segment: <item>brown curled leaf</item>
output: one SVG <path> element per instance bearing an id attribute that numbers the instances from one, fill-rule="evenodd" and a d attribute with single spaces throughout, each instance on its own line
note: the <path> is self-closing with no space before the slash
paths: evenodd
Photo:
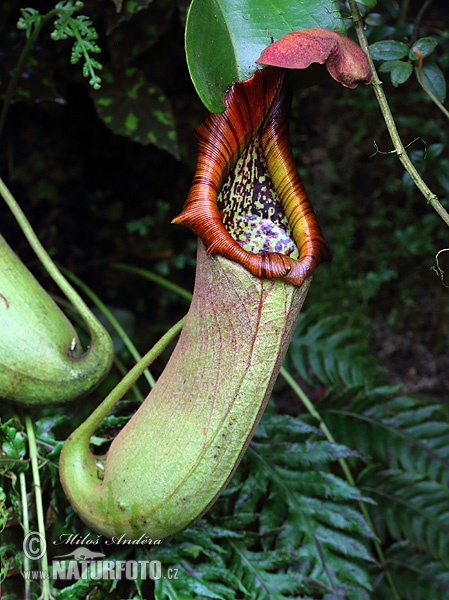
<path id="1" fill-rule="evenodd" d="M 313 63 L 325 64 L 328 71 L 333 78 L 344 86 L 350 88 L 354 88 L 361 84 L 369 84 L 372 80 L 372 73 L 366 55 L 358 45 L 347 37 L 339 33 L 323 28 L 312 28 L 292 32 L 287 34 L 267 47 L 255 62 L 259 64 L 274 66 L 290 69 L 305 69 Z"/>
<path id="2" fill-rule="evenodd" d="M 330 253 L 304 189 L 291 152 L 288 135 L 288 117 L 291 99 L 286 80 L 286 70 L 270 67 L 256 72 L 250 79 L 234 84 L 225 99 L 225 113 L 212 114 L 196 130 L 199 152 L 194 180 L 182 213 L 173 222 L 187 225 L 202 239 L 209 253 L 219 254 L 245 267 L 254 275 L 261 278 L 280 278 L 299 286 L 319 263 L 330 260 Z"/>

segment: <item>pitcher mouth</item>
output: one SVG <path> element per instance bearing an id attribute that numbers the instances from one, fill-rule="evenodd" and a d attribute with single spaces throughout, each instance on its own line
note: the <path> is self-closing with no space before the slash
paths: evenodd
<path id="1" fill-rule="evenodd" d="M 260 139 L 256 136 L 245 149 L 224 183 L 217 197 L 217 204 L 224 226 L 233 239 L 245 250 L 251 254 L 260 255 L 271 253 L 283 254 L 293 259 L 299 260 L 299 251 L 293 238 L 291 228 L 268 172 L 266 163 L 261 146 Z"/>
<path id="2" fill-rule="evenodd" d="M 209 254 L 214 253 L 222 255 L 238 263 L 260 278 L 280 278 L 294 285 L 301 285 L 319 263 L 331 260 L 331 254 L 307 197 L 292 154 L 288 137 L 288 118 L 291 100 L 284 69 L 269 67 L 258 71 L 248 80 L 234 84 L 225 99 L 225 112 L 218 114 L 212 114 L 196 130 L 199 148 L 196 174 L 182 213 L 172 222 L 189 226 L 203 241 Z"/>

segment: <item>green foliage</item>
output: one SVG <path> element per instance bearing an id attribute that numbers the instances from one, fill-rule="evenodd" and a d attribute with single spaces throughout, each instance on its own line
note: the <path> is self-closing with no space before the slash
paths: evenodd
<path id="1" fill-rule="evenodd" d="M 84 77 L 89 78 L 89 84 L 95 89 L 99 89 L 101 85 L 101 79 L 95 71 L 102 69 L 102 65 L 91 55 L 101 53 L 100 49 L 96 42 L 98 36 L 90 18 L 84 15 L 73 15 L 84 7 L 84 3 L 78 0 L 68 0 L 57 3 L 54 9 L 46 15 L 40 15 L 36 9 L 28 8 L 21 9 L 22 16 L 17 23 L 17 27 L 25 31 L 28 38 L 33 34 L 37 35 L 45 22 L 55 16 L 54 27 L 51 38 L 58 41 L 70 38 L 74 39 L 71 56 L 71 63 L 75 64 L 84 59 L 83 70 Z"/>
<path id="2" fill-rule="evenodd" d="M 176 129 L 170 104 L 163 92 L 157 85 L 147 83 L 144 73 L 133 67 L 127 67 L 117 72 L 111 69 L 106 70 L 103 75 L 104 81 L 101 89 L 93 97 L 98 114 L 105 124 L 115 133 L 129 137 L 134 141 L 144 145 L 151 143 L 169 152 L 179 159 Z"/>
<path id="3" fill-rule="evenodd" d="M 429 35 L 415 40 L 411 29 L 407 33 L 410 38 L 410 43 L 393 39 L 381 39 L 370 44 L 369 48 L 373 59 L 380 62 L 379 73 L 390 73 L 391 82 L 395 88 L 408 81 L 414 71 L 413 66 L 417 64 L 419 57 L 418 51 L 423 59 L 427 59 L 438 47 L 438 39 Z M 422 78 L 426 86 L 441 103 L 445 101 L 447 85 L 444 74 L 439 65 L 432 61 L 425 60 L 422 67 Z M 384 26 L 384 19 L 381 14 L 374 17 L 367 17 L 367 22 L 375 27 L 368 33 L 369 39 L 376 38 L 376 29 L 382 30 Z M 415 66 L 415 72 L 418 79 L 420 74 Z M 403 35 L 403 31 L 396 32 Z"/>
<path id="4" fill-rule="evenodd" d="M 186 26 L 186 56 L 191 77 L 198 94 L 210 112 L 222 112 L 224 108 L 224 96 L 232 83 L 249 78 L 257 68 L 255 61 L 270 42 L 271 38 L 275 40 L 294 30 L 310 28 L 317 26 L 343 32 L 344 26 L 339 12 L 336 8 L 334 0 L 310 0 L 306 3 L 293 3 L 288 0 L 278 1 L 274 11 L 271 0 L 263 0 L 256 2 L 249 0 L 193 0 L 190 6 Z"/>
<path id="5" fill-rule="evenodd" d="M 381 65 L 379 69 L 380 73 L 390 73 L 391 80 L 392 84 L 396 87 L 401 84 L 406 82 L 409 78 L 413 72 L 413 68 L 410 63 L 399 60 L 388 60 Z"/>
<path id="6" fill-rule="evenodd" d="M 385 41 L 376 42 L 370 45 L 370 52 L 374 60 L 397 60 L 403 58 L 409 54 L 409 48 L 405 43 L 397 41 L 391 40 L 383 40 Z"/>
<path id="7" fill-rule="evenodd" d="M 133 556 L 125 547 L 110 558 L 160 560 L 166 573 L 177 568 L 177 579 L 163 578 L 155 582 L 154 599 L 189 597 L 233 599 L 237 590 L 241 598 L 295 598 L 299 596 L 321 598 L 332 592 L 340 598 L 367 598 L 370 587 L 368 568 L 372 561 L 368 545 L 372 534 L 357 509 L 357 503 L 370 501 L 334 473 L 336 461 L 349 458 L 358 459 L 359 454 L 341 445 L 328 443 L 319 430 L 305 421 L 271 412 L 265 416 L 238 471 L 223 496 L 203 520 L 163 545 L 137 549 Z M 38 419 L 35 429 L 42 462 L 41 477 L 54 488 L 53 505 L 61 510 L 63 499 L 54 471 L 61 445 L 54 434 L 66 422 L 66 415 L 61 414 L 55 417 Z M 98 583 L 87 577 L 64 588 L 61 597 L 84 598 Z M 81 532 L 83 527 L 72 515 L 70 529 L 53 526 L 54 532 Z M 101 582 L 101 586 L 114 598 L 111 582 Z M 48 548 L 52 555 L 59 554 L 60 546 Z M 103 552 L 110 553 L 109 547 L 102 545 Z"/>
<path id="8" fill-rule="evenodd" d="M 168 598 L 174 600 L 189 592 L 191 597 L 232 599 L 239 590 L 242 598 L 294 598 L 301 594 L 322 598 L 328 593 L 334 593 L 343 598 L 364 598 L 370 586 L 366 567 L 372 560 L 366 543 L 372 536 L 367 526 L 354 506 L 354 501 L 367 501 L 358 491 L 331 472 L 332 463 L 340 459 L 358 455 L 343 446 L 328 444 L 317 429 L 300 420 L 271 413 L 265 417 L 240 468 L 226 492 L 207 517 L 194 526 L 177 535 L 166 545 L 150 549 L 151 560 L 159 559 L 166 569 L 178 568 L 178 579 L 161 579 L 156 582 L 155 599 Z"/>
<path id="9" fill-rule="evenodd" d="M 0 465 L 2 474 L 3 474 L 10 469 L 15 469 L 16 463 L 20 461 L 24 458 L 26 452 L 24 432 L 20 430 L 20 423 L 15 419 L 11 419 L 4 423 L 0 423 L 0 431 L 1 451 L 2 457 Z"/>
<path id="10" fill-rule="evenodd" d="M 361 453 L 367 462 L 366 467 L 357 471 L 356 486 L 376 503 L 369 508 L 377 534 L 386 549 L 386 565 L 392 574 L 402 599 L 443 598 L 448 590 L 447 570 L 449 557 L 448 494 L 449 472 L 449 424 L 446 410 L 438 402 L 400 395 L 395 387 L 374 387 L 371 382 L 380 378 L 372 363 L 360 361 L 357 352 L 352 352 L 364 335 L 356 330 L 346 330 L 346 338 L 353 340 L 344 353 L 340 345 L 331 343 L 334 338 L 338 339 L 338 319 L 323 319 L 316 324 L 308 323 L 304 317 L 298 326 L 304 345 L 292 344 L 289 352 L 293 354 L 292 362 L 301 366 L 301 374 L 310 377 L 310 371 L 318 376 L 318 380 L 332 386 L 317 407 L 336 440 Z M 378 586 L 375 597 L 391 598 L 391 592 L 382 575 L 376 579 L 377 566 L 373 573 Z M 317 349 L 307 343 L 309 332 L 318 340 Z M 303 365 L 318 365 L 317 373 L 310 369 L 304 373 Z M 346 375 L 353 370 L 361 375 L 359 381 Z M 430 586 L 435 595 L 425 594 L 426 585 Z M 334 367 L 340 363 L 347 364 L 345 369 Z M 319 340 L 330 340 L 329 344 L 319 344 Z M 300 359 L 294 359 L 297 351 Z M 416 585 L 410 584 L 410 576 Z"/>
<path id="11" fill-rule="evenodd" d="M 42 16 L 37 9 L 30 8 L 21 8 L 22 17 L 17 21 L 17 28 L 25 31 L 27 39 L 34 33 L 38 34 L 42 23 Z"/>
<path id="12" fill-rule="evenodd" d="M 372 91 L 360 88 L 356 94 L 342 94 L 329 105 L 318 90 L 311 89 L 301 101 L 295 120 L 300 131 L 293 145 L 298 147 L 298 161 L 304 168 L 305 185 L 317 211 L 334 256 L 333 263 L 318 270 L 311 290 L 312 302 L 329 299 L 333 313 L 344 312 L 350 324 L 355 320 L 364 327 L 374 329 L 385 320 L 392 326 L 411 330 L 417 327 L 429 348 L 446 349 L 446 302 L 443 291 L 433 284 L 429 271 L 440 248 L 446 247 L 444 227 L 423 199 L 408 174 L 402 171 L 392 144 L 383 124 L 373 123 L 372 116 L 377 109 Z M 405 3 L 387 1 L 375 10 L 366 8 L 362 12 L 369 44 L 385 43 L 398 42 L 404 58 L 376 62 L 399 133 L 420 174 L 445 207 L 449 205 L 446 159 L 449 129 L 443 114 L 437 111 L 413 74 L 418 64 L 413 48 L 419 47 L 424 51 L 423 68 L 435 63 L 446 75 L 449 55 L 446 36 L 439 34 L 445 27 L 431 28 L 424 17 L 418 24 L 414 19 L 419 9 Z M 430 305 L 425 299 L 430 290 L 437 305 L 442 301 L 438 326 L 421 326 L 417 323 L 430 323 Z M 317 107 L 321 115 L 313 127 L 307 126 Z M 356 36 L 349 18 L 346 23 L 350 37 Z M 322 121 L 332 121 L 334 127 L 327 129 L 320 125 Z M 428 15 L 439 22 L 439 10 Z M 346 3 L 341 9 L 345 17 L 350 14 Z"/>
<path id="13" fill-rule="evenodd" d="M 426 37 L 420 39 L 409 47 L 406 43 L 393 40 L 385 40 L 374 43 L 370 45 L 370 51 L 374 60 L 385 61 L 380 65 L 379 72 L 390 72 L 392 82 L 395 87 L 406 82 L 413 72 L 413 63 L 418 61 L 418 56 L 415 51 L 418 50 L 424 58 L 428 56 L 434 51 L 438 44 L 437 39 L 430 37 Z M 434 63 L 425 63 L 422 69 L 422 76 L 425 84 L 440 101 L 444 102 L 446 94 L 446 83 L 444 75 L 442 71 L 438 65 Z"/>
<path id="14" fill-rule="evenodd" d="M 449 575 L 447 567 L 427 554 L 421 554 L 415 551 L 406 543 L 398 543 L 391 546 L 386 555 L 389 567 L 396 581 L 400 582 L 402 597 L 406 600 L 424 599 L 445 600 L 449 592 Z M 388 600 L 392 597 L 383 579 L 379 584 L 378 596 L 380 600 Z"/>
<path id="15" fill-rule="evenodd" d="M 422 69 L 422 81 L 426 88 L 431 92 L 434 97 L 442 103 L 444 102 L 446 98 L 447 86 L 444 74 L 436 64 L 425 64 Z"/>
<path id="16" fill-rule="evenodd" d="M 379 380 L 380 374 L 376 368 L 377 362 L 369 353 L 369 345 L 365 335 L 359 330 L 348 328 L 343 315 L 327 315 L 328 310 L 326 306 L 315 305 L 300 316 L 288 353 L 289 360 L 303 380 L 310 384 L 317 381 L 326 385 L 333 385 L 338 383 L 349 386 L 367 384 L 371 384 Z"/>
<path id="17" fill-rule="evenodd" d="M 359 361 L 363 346 L 364 331 L 350 330 L 342 337 L 339 319 L 312 318 L 305 313 L 289 353 L 292 364 L 309 365 L 304 373 L 313 389 L 331 386 L 316 406 L 338 442 L 328 442 L 309 416 L 291 417 L 268 410 L 228 488 L 204 518 L 163 545 L 138 548 L 121 548 L 111 559 L 161 560 L 164 577 L 154 582 L 154 600 L 186 598 L 217 599 L 247 598 L 264 599 L 336 597 L 351 600 L 393 597 L 385 575 L 388 569 L 402 600 L 427 598 L 425 590 L 432 589 L 432 598 L 444 598 L 448 588 L 449 531 L 447 521 L 449 470 L 449 425 L 446 412 L 438 403 L 398 394 L 397 388 L 373 386 L 380 378 L 375 361 Z M 57 480 L 56 464 L 62 443 L 56 431 L 69 427 L 66 413 L 38 419 L 34 426 L 41 456 L 43 481 L 52 482 L 54 506 L 62 510 L 65 502 Z M 97 582 L 87 577 L 64 588 L 63 597 L 84 598 L 95 586 L 114 598 L 112 582 Z M 17 420 L 3 425 L 4 450 L 24 456 L 23 437 Z M 368 508 L 386 558 L 383 568 L 372 558 L 374 536 L 360 512 L 360 502 Z M 79 533 L 83 527 L 70 511 L 63 530 L 57 523 L 52 527 L 56 537 L 61 531 Z M 127 418 L 113 414 L 99 432 L 107 442 L 108 428 L 121 426 Z M 339 475 L 339 461 L 346 461 L 354 474 L 356 487 L 349 484 Z M 105 545 L 102 552 L 111 552 Z"/>
<path id="18" fill-rule="evenodd" d="M 70 61 L 72 65 L 83 61 L 82 75 L 87 78 L 92 89 L 97 92 L 93 97 L 100 117 L 113 132 L 126 136 L 141 144 L 153 144 L 179 157 L 179 150 L 171 103 L 163 91 L 157 84 L 147 81 L 145 72 L 131 63 L 157 42 L 161 34 L 168 25 L 174 9 L 174 0 L 157 0 L 153 2 L 126 2 L 124 6 L 117 5 L 118 15 L 108 15 L 109 22 L 103 55 L 106 60 L 109 54 L 115 64 L 104 71 L 103 82 L 97 71 L 103 69 L 104 59 L 101 63 L 94 57 L 102 51 L 97 42 L 99 35 L 91 18 L 85 15 L 75 14 L 85 6 L 78 0 L 68 0 L 57 3 L 46 15 L 33 8 L 22 8 L 17 27 L 25 32 L 28 39 L 11 85 L 6 94 L 6 102 L 2 112 L 0 130 L 4 123 L 9 102 L 14 93 L 23 99 L 30 100 L 37 93 L 48 99 L 61 102 L 60 91 L 56 89 L 57 84 L 48 73 L 41 73 L 42 65 L 27 54 L 46 24 L 53 19 L 53 29 L 50 38 L 57 41 L 73 40 Z M 24 81 L 19 80 L 26 63 L 27 69 L 34 73 L 30 83 L 28 73 Z"/>
<path id="19" fill-rule="evenodd" d="M 449 439 L 445 395 L 415 398 L 383 385 L 375 361 L 369 357 L 374 325 L 388 322 L 431 341 L 447 352 L 447 294 L 428 274 L 437 249 L 446 245 L 442 229 L 418 196 L 407 175 L 402 176 L 369 89 L 347 95 L 329 85 L 325 90 L 303 91 L 292 130 L 311 199 L 320 215 L 334 253 L 334 264 L 318 269 L 308 301 L 322 306 L 302 314 L 287 363 L 309 394 L 338 443 L 328 443 L 286 388 L 278 386 L 274 397 L 300 418 L 267 413 L 242 463 L 222 498 L 197 524 L 160 547 L 129 548 L 102 546 L 107 558 L 160 559 L 164 570 L 178 568 L 178 579 L 162 579 L 148 585 L 80 580 L 55 591 L 60 598 L 278 598 L 287 597 L 391 600 L 394 596 L 385 573 L 390 572 L 401 600 L 445 599 L 449 596 L 447 506 Z M 44 31 L 38 40 L 44 49 L 48 37 L 51 51 L 43 55 L 37 44 L 19 86 L 10 120 L 17 143 L 4 144 L 2 156 L 42 232 L 62 260 L 83 271 L 105 301 L 129 310 L 136 316 L 136 336 L 144 350 L 155 330 L 164 330 L 186 307 L 169 294 L 103 265 L 110 259 L 130 262 L 166 275 L 187 287 L 192 284 L 193 241 L 177 229 L 173 237 L 165 223 L 179 210 L 191 179 L 195 148 L 188 145 L 194 125 L 203 118 L 193 94 L 184 83 L 181 34 L 172 3 L 113 1 L 109 14 L 105 3 L 91 3 L 88 10 L 105 50 L 102 61 L 109 72 L 119 67 L 118 82 L 128 67 L 137 69 L 139 80 L 165 94 L 176 123 L 178 152 L 189 164 L 188 168 L 167 155 L 164 135 L 157 135 L 151 149 L 123 128 L 120 136 L 104 135 L 106 120 L 95 122 L 83 104 L 79 115 L 74 108 L 87 84 L 68 68 L 63 44 L 54 45 Z M 380 71 L 392 73 L 385 85 L 403 138 L 410 147 L 412 158 L 443 200 L 449 196 L 446 123 L 431 109 L 411 70 L 418 64 L 413 49 L 419 48 L 425 61 L 447 73 L 449 54 L 441 8 L 415 32 L 413 12 L 400 19 L 400 3 L 387 0 L 373 13 L 374 0 L 362 0 L 370 43 L 397 41 L 409 49 L 401 58 L 380 59 Z M 119 365 L 96 394 L 73 407 L 34 414 L 51 558 L 61 549 L 52 545 L 62 533 L 89 533 L 71 511 L 59 485 L 57 463 L 62 441 L 117 381 Z M 6 599 L 23 598 L 23 581 L 19 571 L 23 536 L 17 475 L 23 471 L 32 490 L 23 426 L 7 407 L 2 406 L 1 458 L 5 529 L 1 537 L 2 575 L 10 567 L 1 591 Z M 103 423 L 94 440 L 101 452 L 139 403 L 130 397 Z M 357 498 L 371 498 L 377 505 L 366 501 L 387 565 L 381 567 Z M 17 54 L 8 51 L 0 56 L 3 86 L 16 63 Z M 41 16 L 30 8 L 25 31 L 31 37 L 42 25 Z M 357 487 L 348 486 L 339 471 L 341 458 L 349 465 Z M 80 137 L 61 126 L 69 114 Z M 406 366 L 420 370 L 420 358 L 405 356 Z M 158 120 L 145 120 L 144 141 Z M 71 111 L 58 121 L 62 97 Z M 25 86 L 35 76 L 47 89 Z M 129 355 L 122 351 L 118 360 L 129 366 Z M 79 93 L 70 98 L 61 82 Z M 114 120 L 121 107 L 111 106 L 109 114 Z M 382 329 L 376 341 L 390 342 Z M 38 582 L 31 583 L 33 595 L 39 595 Z M 35 525 L 30 494 L 31 524 Z M 18 100 L 28 102 L 22 112 Z"/>

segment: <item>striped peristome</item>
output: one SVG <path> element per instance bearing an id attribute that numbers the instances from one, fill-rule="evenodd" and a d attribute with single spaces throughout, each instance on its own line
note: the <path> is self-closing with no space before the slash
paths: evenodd
<path id="1" fill-rule="evenodd" d="M 319 263 L 329 260 L 331 255 L 304 189 L 293 158 L 288 137 L 288 117 L 291 100 L 284 70 L 273 66 L 258 71 L 248 80 L 234 84 L 225 99 L 226 110 L 222 113 L 209 115 L 205 122 L 197 128 L 198 152 L 197 168 L 190 191 L 182 212 L 173 222 L 189 226 L 203 241 L 209 254 L 220 254 L 242 265 L 259 278 L 281 278 L 295 285 L 301 285 Z"/>

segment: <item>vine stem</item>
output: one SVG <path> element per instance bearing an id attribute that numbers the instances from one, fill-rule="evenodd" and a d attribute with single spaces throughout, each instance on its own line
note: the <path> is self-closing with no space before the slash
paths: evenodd
<path id="1" fill-rule="evenodd" d="M 312 402 L 285 367 L 281 367 L 280 374 L 299 398 L 309 414 L 317 420 L 320 428 L 329 442 L 335 444 L 336 441 L 326 424 L 321 415 L 317 410 Z M 388 569 L 381 545 L 376 537 L 374 537 L 374 544 L 377 556 L 382 566 L 390 587 L 394 600 L 401 600 L 394 581 Z M 342 458 L 338 460 L 347 480 L 352 486 L 356 487 L 356 483 L 346 460 Z M 374 525 L 365 504 L 360 501 L 359 505 L 366 522 L 374 536 L 376 535 Z"/>
<path id="2" fill-rule="evenodd" d="M 373 76 L 373 89 L 381 110 L 390 136 L 394 146 L 394 150 L 403 166 L 417 187 L 424 196 L 427 201 L 438 214 L 449 228 L 449 215 L 436 196 L 430 189 L 419 174 L 409 157 L 407 153 L 400 137 L 387 99 L 382 87 L 382 82 L 379 77 L 370 52 L 368 42 L 364 30 L 361 16 L 357 5 L 356 0 L 348 0 L 359 42 L 368 59 Z"/>
<path id="3" fill-rule="evenodd" d="M 22 470 L 19 474 L 20 492 L 21 497 L 22 517 L 22 523 L 25 537 L 29 532 L 29 519 L 28 504 L 25 473 Z M 31 596 L 30 587 L 30 580 L 27 578 L 25 578 L 24 583 L 24 596 L 25 600 L 29 600 Z M 23 563 L 24 571 L 29 571 L 31 564 L 28 555 L 24 553 Z"/>
<path id="4" fill-rule="evenodd" d="M 41 485 L 39 472 L 38 455 L 36 441 L 33 424 L 30 416 L 27 412 L 25 415 L 25 424 L 28 442 L 32 473 L 34 487 L 36 512 L 38 532 L 40 533 L 44 546 L 41 550 L 43 551 L 43 555 L 40 560 L 41 566 L 41 570 L 49 575 L 47 548 L 46 539 L 44 513 L 43 507 Z M 41 598 L 44 600 L 53 600 L 50 588 L 50 579 L 47 577 L 42 580 L 42 593 Z"/>
<path id="5" fill-rule="evenodd" d="M 11 211 L 25 236 L 43 266 L 56 284 L 81 315 L 89 329 L 92 339 L 98 342 L 99 344 L 103 342 L 106 349 L 110 343 L 105 341 L 110 339 L 96 318 L 81 297 L 63 275 L 50 257 L 31 226 L 20 206 L 2 179 L 0 177 L 0 194 L 3 198 Z"/>
<path id="6" fill-rule="evenodd" d="M 186 317 L 183 317 L 164 334 L 158 341 L 123 378 L 100 404 L 88 417 L 78 429 L 77 432 L 83 432 L 80 434 L 88 440 L 114 406 L 137 381 L 144 372 L 173 340 L 180 333 Z"/>

